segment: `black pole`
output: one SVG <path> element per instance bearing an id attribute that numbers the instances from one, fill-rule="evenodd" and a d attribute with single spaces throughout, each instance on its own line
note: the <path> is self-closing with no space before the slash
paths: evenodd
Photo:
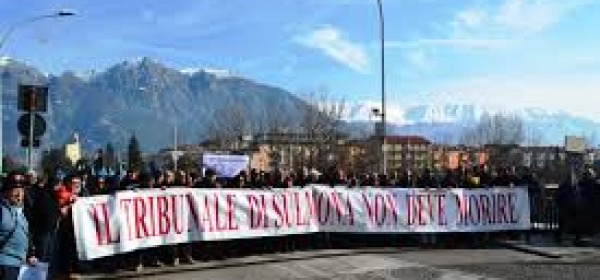
<path id="1" fill-rule="evenodd" d="M 387 176 L 387 154 L 385 146 L 386 146 L 386 114 L 385 91 L 385 36 L 384 17 L 382 0 L 377 0 L 379 18 L 380 32 L 380 44 L 381 52 L 380 56 L 381 60 L 381 95 L 382 109 L 381 113 L 382 125 L 381 132 L 382 142 L 381 153 L 382 151 L 383 169 L 383 174 Z"/>

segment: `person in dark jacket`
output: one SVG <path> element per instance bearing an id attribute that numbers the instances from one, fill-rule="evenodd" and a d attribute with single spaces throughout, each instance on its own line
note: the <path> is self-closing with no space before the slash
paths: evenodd
<path id="1" fill-rule="evenodd" d="M 478 175 L 480 182 L 480 186 L 487 188 L 492 187 L 493 177 L 490 170 L 489 166 L 485 164 L 479 165 L 477 177 Z"/>
<path id="2" fill-rule="evenodd" d="M 538 222 L 542 217 L 539 215 L 542 213 L 543 197 L 543 186 L 535 173 L 531 169 L 527 168 L 523 168 L 522 173 L 518 182 L 516 185 L 527 188 L 530 202 L 531 214 L 531 220 L 534 222 Z"/>
<path id="3" fill-rule="evenodd" d="M 210 189 L 214 189 L 218 188 L 216 172 L 212 169 L 208 169 L 205 171 L 205 175 L 200 184 L 200 188 Z"/>
<path id="4" fill-rule="evenodd" d="M 418 177 L 417 181 L 417 185 L 419 188 L 423 188 L 427 189 L 432 188 L 437 188 L 439 184 L 438 183 L 432 171 L 428 168 L 426 168 L 421 175 L 421 176 Z"/>
<path id="5" fill-rule="evenodd" d="M 29 197 L 31 206 L 25 209 L 26 216 L 30 225 L 30 231 L 34 248 L 34 255 L 42 262 L 50 264 L 50 269 L 54 268 L 54 257 L 57 238 L 57 232 L 59 220 L 61 215 L 60 210 L 59 203 L 53 189 L 49 186 L 47 182 L 40 181 L 29 187 Z"/>
<path id="6" fill-rule="evenodd" d="M 81 193 L 81 179 L 75 175 L 68 175 L 64 178 L 62 185 L 59 185 L 54 188 L 55 195 L 59 205 L 60 215 L 57 232 L 57 245 L 56 249 L 58 258 L 57 259 L 56 268 L 61 277 L 68 277 L 61 274 L 68 274 L 70 278 L 78 277 L 81 268 L 77 259 L 76 242 L 74 232 L 73 216 L 72 207 L 75 202 L 79 197 Z"/>
<path id="7" fill-rule="evenodd" d="M 0 280 L 14 280 L 18 279 L 20 267 L 27 261 L 30 265 L 35 265 L 38 260 L 34 257 L 27 257 L 29 250 L 29 238 L 28 223 L 23 212 L 25 182 L 23 174 L 11 173 L 3 180 L 2 195 L 0 199 Z"/>
<path id="8" fill-rule="evenodd" d="M 195 254 L 199 259 L 203 261 L 207 261 L 211 259 L 217 259 L 222 260 L 226 258 L 226 256 L 223 245 L 225 243 L 222 241 L 213 241 L 209 242 L 200 242 L 199 247 L 195 252 Z M 219 188 L 217 180 L 217 176 L 215 170 L 209 168 L 205 170 L 203 178 L 196 184 L 197 188 L 202 189 L 215 189 Z"/>
<path id="9" fill-rule="evenodd" d="M 439 185 L 432 171 L 427 167 L 423 172 L 417 179 L 417 187 L 423 189 L 428 190 L 431 188 L 438 188 Z M 434 233 L 422 233 L 421 236 L 421 240 L 422 246 L 426 247 L 435 246 L 437 242 L 437 235 Z"/>
<path id="10" fill-rule="evenodd" d="M 138 261 L 135 264 L 135 270 L 139 271 L 143 270 L 144 264 L 148 264 L 151 267 L 164 267 L 165 265 L 162 259 L 166 255 L 166 251 L 164 247 L 151 247 L 153 248 L 144 249 L 139 253 L 137 260 L 134 256 L 134 261 Z M 143 190 L 149 190 L 156 189 L 160 187 L 156 183 L 157 178 L 156 174 L 152 174 L 147 172 L 142 172 L 139 176 L 139 188 Z"/>
<path id="11" fill-rule="evenodd" d="M 457 188 L 461 187 L 460 184 L 460 176 L 456 173 L 459 173 L 449 168 L 447 168 L 445 172 L 445 176 L 442 180 L 441 185 L 442 188 Z"/>
<path id="12" fill-rule="evenodd" d="M 556 194 L 556 198 L 558 209 L 559 230 L 556 233 L 555 238 L 560 242 L 564 234 L 570 234 L 575 232 L 575 224 L 573 220 L 576 214 L 575 199 L 575 185 L 573 180 L 566 180 L 559 185 L 558 193 Z"/>
<path id="13" fill-rule="evenodd" d="M 133 170 L 128 170 L 124 179 L 121 181 L 119 190 L 134 190 L 139 188 L 139 182 L 138 177 L 139 173 L 137 171 Z"/>
<path id="14" fill-rule="evenodd" d="M 597 217 L 593 211 L 594 206 L 593 205 L 594 190 L 596 187 L 596 176 L 594 172 L 591 168 L 586 168 L 581 179 L 579 181 L 575 190 L 575 221 L 576 223 L 575 242 L 578 243 L 581 237 L 592 235 L 595 222 Z"/>

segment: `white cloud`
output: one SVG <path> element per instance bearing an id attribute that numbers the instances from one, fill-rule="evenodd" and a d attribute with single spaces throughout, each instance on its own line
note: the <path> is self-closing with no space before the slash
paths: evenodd
<path id="1" fill-rule="evenodd" d="M 405 56 L 416 71 L 431 70 L 436 58 L 424 54 L 430 54 L 437 49 L 446 48 L 451 48 L 461 51 L 481 51 L 486 52 L 502 50 L 506 50 L 516 46 L 530 37 L 545 31 L 558 23 L 574 11 L 598 0 L 570 0 L 566 1 L 526 0 L 502 0 L 492 5 L 484 5 L 480 4 L 456 11 L 451 18 L 446 20 L 440 31 L 442 36 L 430 38 L 422 38 L 410 41 L 386 41 L 386 48 L 400 48 L 405 49 Z"/>
<path id="2" fill-rule="evenodd" d="M 526 33 L 535 33 L 540 32 L 555 24 L 564 16 L 578 6 L 567 3 L 570 1 L 552 1 L 514 0 L 506 0 L 499 8 L 495 17 L 495 23 L 501 26 L 514 31 Z"/>
<path id="3" fill-rule="evenodd" d="M 562 1 L 528 0 L 503 0 L 498 5 L 485 7 L 470 7 L 456 12 L 452 18 L 446 24 L 442 31 L 445 35 L 438 38 L 424 38 L 411 41 L 386 41 L 386 46 L 390 48 L 425 48 L 450 47 L 459 49 L 488 51 L 505 48 L 520 40 L 547 30 L 559 22 L 574 11 L 599 0 L 576 0 Z"/>
<path id="4" fill-rule="evenodd" d="M 533 0 L 504 0 L 497 5 L 484 8 L 470 8 L 456 12 L 454 17 L 449 23 L 451 38 L 520 38 L 537 34 L 550 28 L 562 20 L 575 10 L 593 2 L 597 0 L 571 0 L 567 1 Z"/>
<path id="5" fill-rule="evenodd" d="M 469 10 L 464 10 L 457 13 L 455 19 L 452 23 L 456 25 L 463 25 L 467 27 L 471 27 L 472 28 L 477 27 L 484 23 L 487 19 L 487 12 L 483 10 L 479 9 L 467 9 Z"/>
<path id="6" fill-rule="evenodd" d="M 305 35 L 296 38 L 295 41 L 307 47 L 313 48 L 322 51 L 327 56 L 357 72 L 364 73 L 368 72 L 369 62 L 363 46 L 359 44 L 351 42 L 341 34 L 341 32 L 335 27 L 328 25 L 315 30 Z"/>

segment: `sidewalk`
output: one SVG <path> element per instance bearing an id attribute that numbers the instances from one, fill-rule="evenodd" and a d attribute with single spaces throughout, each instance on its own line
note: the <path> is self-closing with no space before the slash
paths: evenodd
<path id="1" fill-rule="evenodd" d="M 297 251 L 290 253 L 281 253 L 262 255 L 250 256 L 204 262 L 199 261 L 194 264 L 190 264 L 175 266 L 170 266 L 159 268 L 145 268 L 140 272 L 129 270 L 122 270 L 110 273 L 83 274 L 79 277 L 73 279 L 84 279 L 88 280 L 107 279 L 126 279 L 141 278 L 151 276 L 180 273 L 185 272 L 198 271 L 259 264 L 283 262 L 297 260 L 327 258 L 339 256 L 350 256 L 362 253 L 378 254 L 395 253 L 414 249 L 408 248 L 404 249 L 392 248 L 370 248 L 368 249 L 333 249 L 321 250 Z"/>
<path id="2" fill-rule="evenodd" d="M 513 240 L 496 240 L 495 243 L 503 247 L 512 249 L 549 258 L 566 260 L 573 259 L 577 259 L 593 257 L 600 257 L 600 234 L 593 237 L 583 238 L 576 245 L 573 236 L 565 236 L 559 241 L 556 240 L 552 234 L 533 234 L 528 237 L 523 236 L 519 239 Z"/>
<path id="3" fill-rule="evenodd" d="M 411 252 L 424 250 L 422 248 L 412 247 L 402 248 L 375 248 L 353 249 L 335 249 L 317 250 L 297 251 L 289 253 L 278 253 L 262 255 L 258 255 L 196 263 L 176 266 L 170 266 L 159 268 L 145 267 L 143 271 L 122 270 L 109 273 L 84 274 L 74 279 L 134 279 L 160 275 L 179 274 L 183 272 L 205 271 L 218 269 L 248 266 L 260 264 L 279 263 L 298 260 L 311 260 L 339 257 L 354 256 L 360 254 L 393 254 L 403 252 Z M 505 248 L 564 262 L 587 260 L 589 259 L 600 260 L 600 236 L 593 238 L 583 239 L 582 246 L 574 246 L 572 238 L 565 237 L 560 244 L 555 241 L 553 236 L 548 234 L 531 235 L 528 239 L 500 240 L 494 240 L 495 244 Z"/>

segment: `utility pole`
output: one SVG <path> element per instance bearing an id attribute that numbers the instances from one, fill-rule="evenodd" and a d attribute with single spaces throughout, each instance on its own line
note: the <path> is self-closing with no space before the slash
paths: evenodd
<path id="1" fill-rule="evenodd" d="M 33 172 L 33 148 L 34 136 L 33 138 L 34 130 L 34 123 L 35 125 L 34 115 L 33 111 L 30 111 L 29 116 L 29 131 L 28 140 L 29 138 L 27 153 L 27 161 L 28 171 L 29 173 Z M 33 98 L 35 98 L 35 95 L 32 95 Z M 33 102 L 35 105 L 35 99 Z"/>
<path id="2" fill-rule="evenodd" d="M 174 129 L 174 142 L 173 155 L 174 169 L 175 171 L 178 170 L 178 158 L 179 156 L 177 139 L 177 124 L 175 124 Z"/>
<path id="3" fill-rule="evenodd" d="M 382 136 L 382 146 L 381 148 L 383 164 L 383 174 L 387 176 L 387 162 L 386 139 L 386 105 L 385 101 L 386 97 L 385 88 L 385 35 L 383 5 L 382 0 L 377 0 L 378 12 L 379 18 L 380 44 L 381 74 L 381 99 L 382 105 L 381 112 L 382 130 L 381 128 Z"/>

